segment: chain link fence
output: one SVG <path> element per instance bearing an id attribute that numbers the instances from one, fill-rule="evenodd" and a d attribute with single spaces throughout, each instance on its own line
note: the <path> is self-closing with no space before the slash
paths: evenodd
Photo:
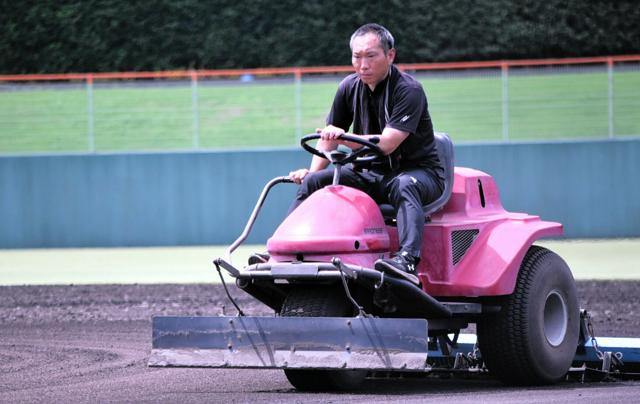
<path id="1" fill-rule="evenodd" d="M 68 75 L 0 76 L 0 154 L 67 152 L 89 153 L 164 150 L 194 150 L 296 147 L 301 136 L 323 125 L 338 83 L 351 70 L 347 67 L 260 69 L 240 71 L 213 71 Z M 398 65 L 419 79 L 427 93 L 430 110 L 436 130 L 450 133 L 456 142 L 489 142 L 575 140 L 640 136 L 640 56 L 589 59 L 574 59 L 411 65 Z"/>

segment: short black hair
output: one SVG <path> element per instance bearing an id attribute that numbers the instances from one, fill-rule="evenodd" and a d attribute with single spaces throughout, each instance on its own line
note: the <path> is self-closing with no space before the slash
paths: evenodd
<path id="1" fill-rule="evenodd" d="M 353 42 L 356 37 L 364 35 L 370 33 L 374 33 L 378 37 L 380 44 L 383 49 L 385 54 L 391 49 L 394 48 L 394 39 L 391 33 L 384 27 L 378 24 L 374 23 L 369 23 L 362 26 L 355 31 L 352 35 L 350 41 L 350 48 L 353 49 Z"/>

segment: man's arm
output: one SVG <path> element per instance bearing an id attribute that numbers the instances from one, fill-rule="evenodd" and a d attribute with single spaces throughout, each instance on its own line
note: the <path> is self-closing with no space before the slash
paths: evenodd
<path id="1" fill-rule="evenodd" d="M 330 125 L 324 128 L 316 130 L 321 136 L 316 146 L 317 150 L 328 151 L 334 150 L 338 144 L 342 144 L 354 150 L 363 146 L 356 143 L 340 140 L 341 136 L 346 133 L 343 129 Z M 367 139 L 378 137 L 379 141 L 378 145 L 385 155 L 391 154 L 408 137 L 409 133 L 386 126 L 381 135 L 366 135 L 348 134 L 354 136 L 360 136 Z M 300 169 L 289 173 L 289 176 L 295 183 L 300 184 L 306 175 L 310 172 L 320 171 L 328 166 L 329 162 L 327 159 L 314 155 L 309 169 Z"/>
<path id="2" fill-rule="evenodd" d="M 329 162 L 327 159 L 314 155 L 313 155 L 309 170 L 305 168 L 294 171 L 289 173 L 289 178 L 293 180 L 295 183 L 300 184 L 306 175 L 310 172 L 320 171 L 328 166 Z M 322 150 L 319 146 L 320 142 L 319 140 L 317 149 Z"/>
<path id="3" fill-rule="evenodd" d="M 409 136 L 408 132 L 403 131 L 386 126 L 381 134 L 365 135 L 360 135 L 349 133 L 347 135 L 364 137 L 362 138 L 369 139 L 374 137 L 378 137 L 379 141 L 378 145 L 385 155 L 393 153 L 405 139 Z M 336 148 L 337 144 L 342 144 L 352 149 L 357 149 L 363 146 L 359 144 L 340 140 L 341 136 L 346 133 L 343 129 L 330 125 L 325 128 L 317 132 L 321 135 L 321 139 L 318 144 L 319 146 L 321 141 L 324 141 L 323 145 L 330 148 L 320 150 L 332 150 Z"/>
<path id="4" fill-rule="evenodd" d="M 409 132 L 402 131 L 397 129 L 386 126 L 379 137 L 379 141 L 378 145 L 384 153 L 386 155 L 392 154 L 409 135 Z"/>

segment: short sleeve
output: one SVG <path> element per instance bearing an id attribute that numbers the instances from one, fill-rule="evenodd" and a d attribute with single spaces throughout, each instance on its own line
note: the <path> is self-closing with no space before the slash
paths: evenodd
<path id="1" fill-rule="evenodd" d="M 426 95 L 420 85 L 416 84 L 402 88 L 398 88 L 393 95 L 392 104 L 392 111 L 386 126 L 409 133 L 416 133 L 421 120 L 427 107 Z"/>
<path id="2" fill-rule="evenodd" d="M 352 102 L 350 102 L 350 82 L 347 78 L 341 82 L 337 89 L 331 109 L 327 117 L 326 122 L 327 125 L 332 125 L 341 128 L 346 131 L 348 131 L 353 121 L 353 109 Z"/>

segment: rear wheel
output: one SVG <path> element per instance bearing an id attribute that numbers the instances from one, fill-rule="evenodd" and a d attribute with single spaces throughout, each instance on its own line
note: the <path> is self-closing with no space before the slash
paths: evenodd
<path id="1" fill-rule="evenodd" d="M 346 298 L 344 290 L 340 287 L 328 287 L 302 287 L 292 289 L 284 301 L 280 314 L 281 316 L 298 317 L 351 317 L 354 313 L 354 307 Z M 313 370 L 285 369 L 285 374 L 290 383 L 298 390 L 314 391 L 337 390 L 343 391 L 352 390 L 360 386 L 366 377 L 368 371 L 352 370 Z"/>
<path id="2" fill-rule="evenodd" d="M 576 289 L 573 277 L 567 265 L 558 255 L 542 247 L 532 246 L 528 251 L 521 265 L 514 293 L 506 298 L 499 313 L 487 317 L 477 324 L 478 340 L 482 357 L 490 372 L 507 384 L 527 385 L 552 383 L 561 379 L 568 371 L 576 350 L 579 334 L 579 312 Z"/>

